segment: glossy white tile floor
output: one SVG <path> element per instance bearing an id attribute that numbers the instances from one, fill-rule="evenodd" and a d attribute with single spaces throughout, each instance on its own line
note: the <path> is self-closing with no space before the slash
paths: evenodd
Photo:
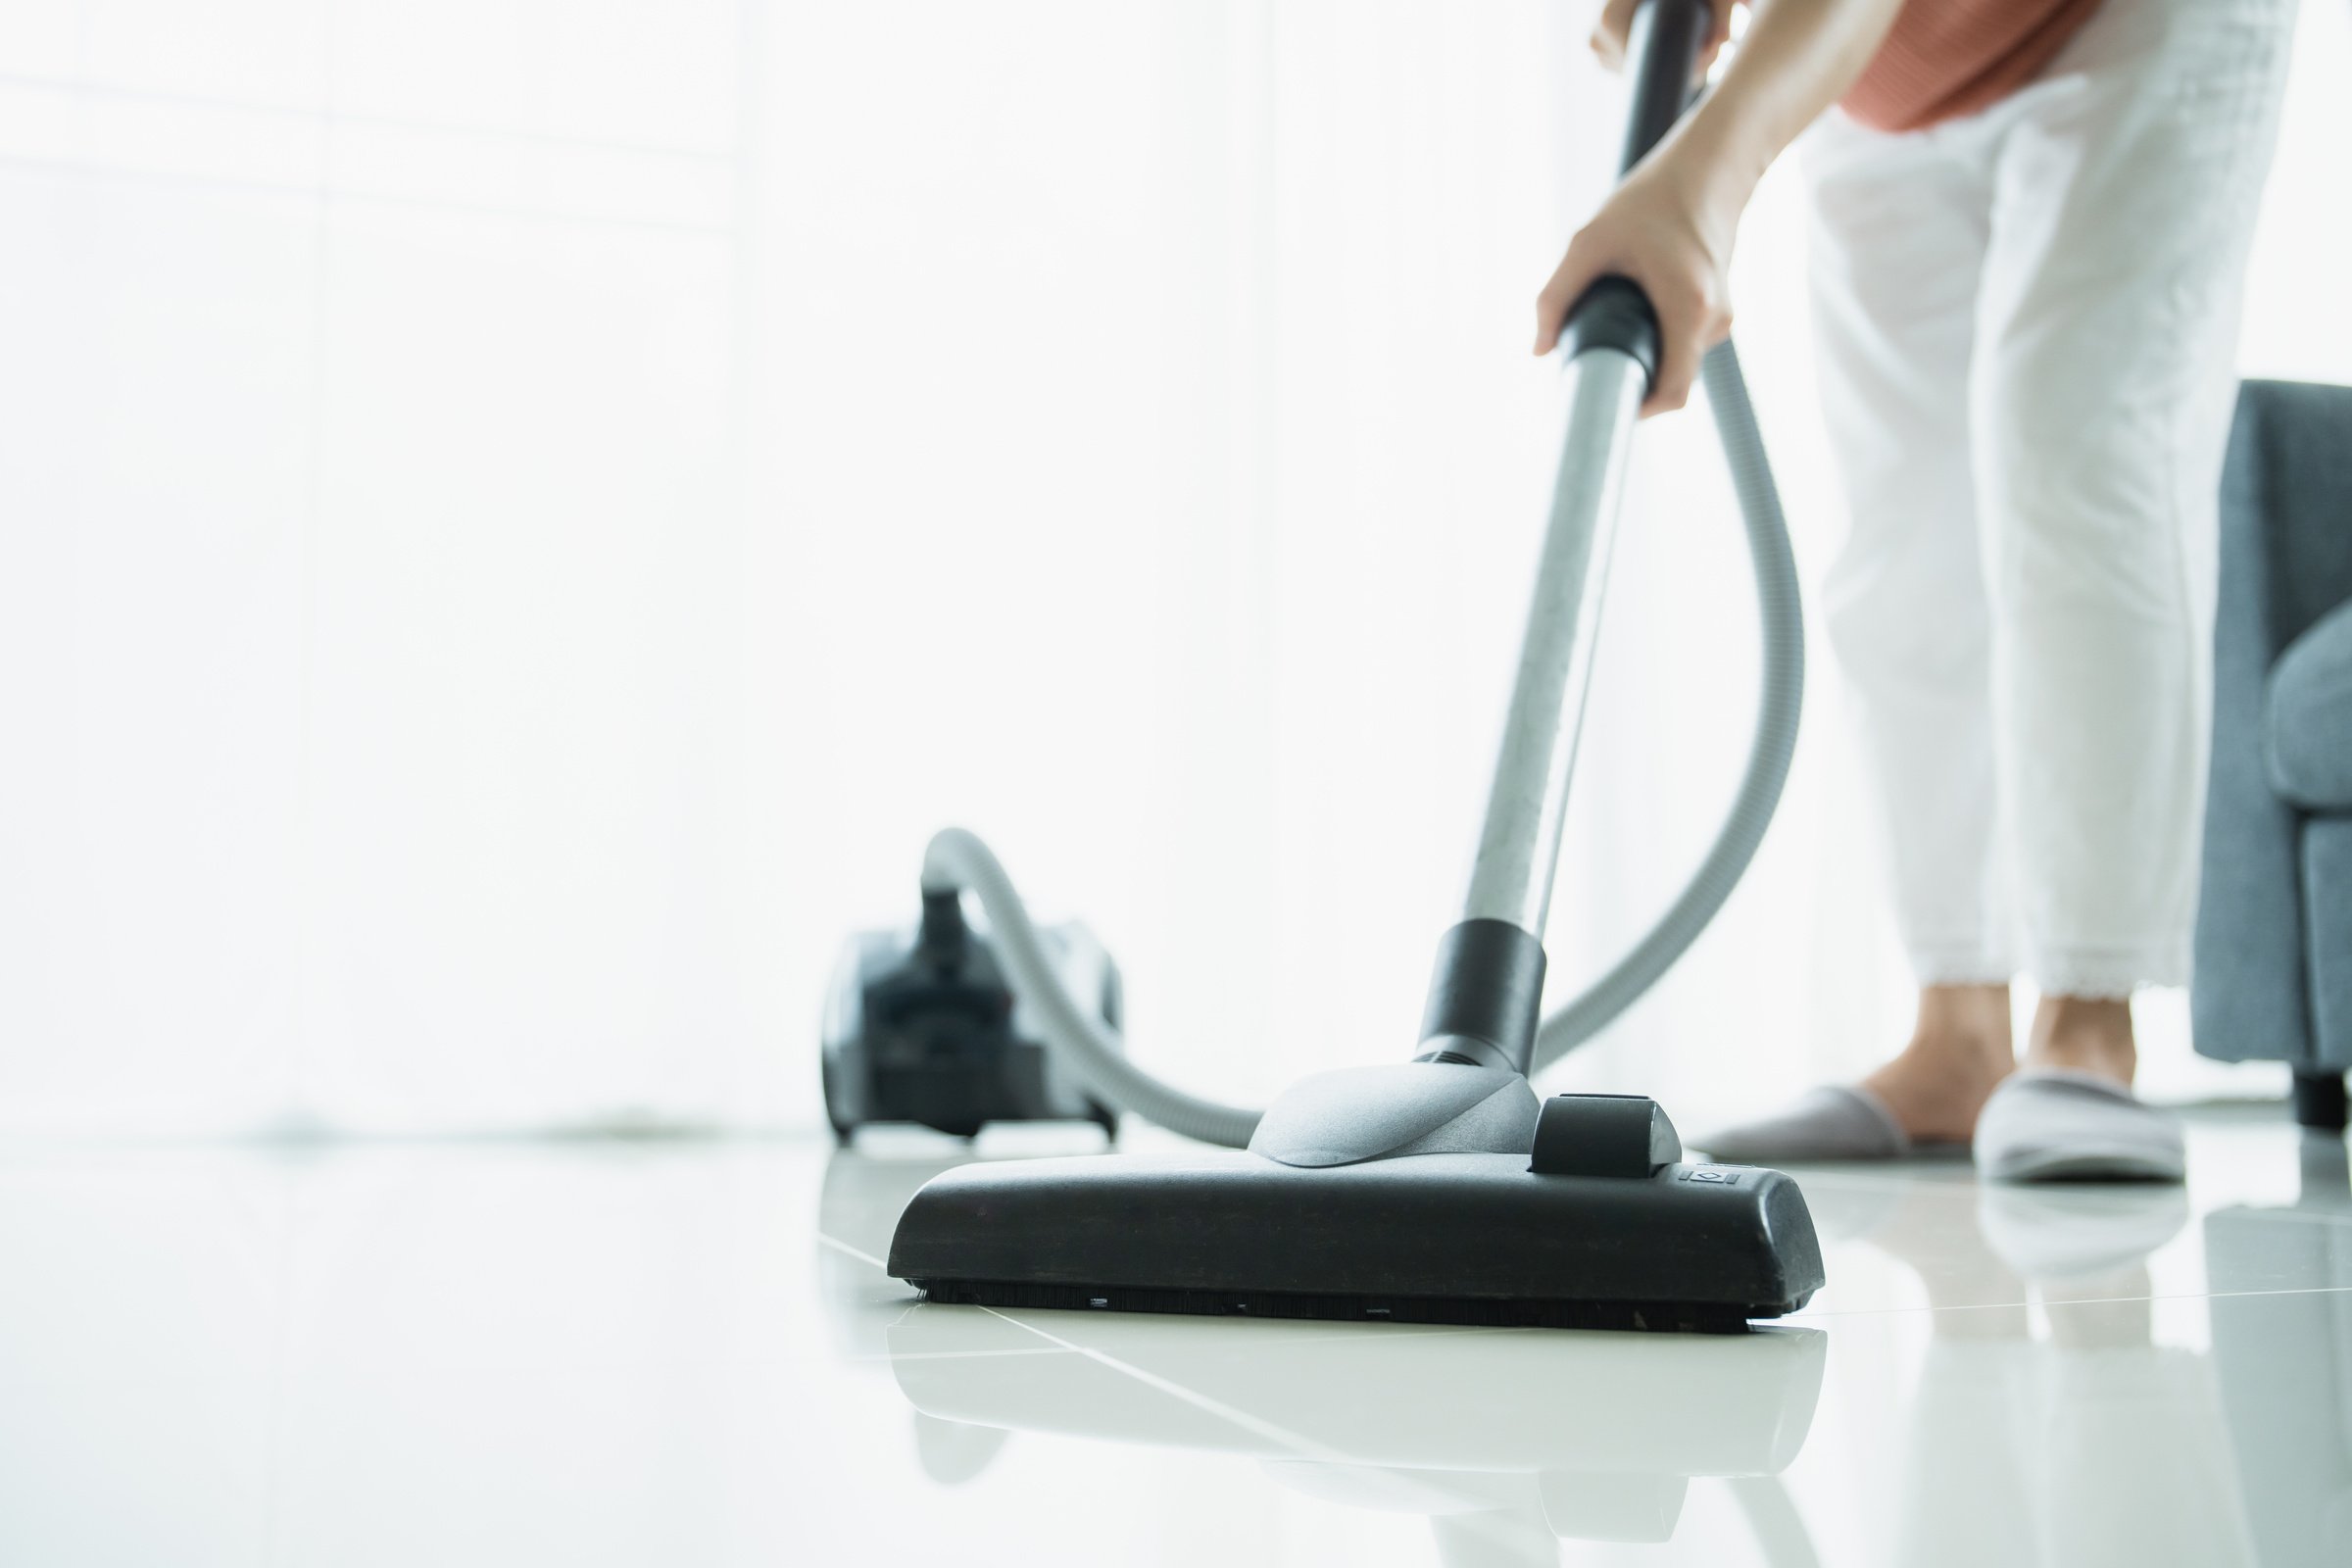
<path id="1" fill-rule="evenodd" d="M 30 1565 L 1074 1563 L 1226 1564 L 2352 1564 L 2352 1200 L 2342 1144 L 2301 1140 L 2272 1112 L 2200 1116 L 2189 1190 L 1983 1191 L 1961 1166 L 1806 1172 L 1833 1283 L 1799 1319 L 1740 1340 L 1213 1321 L 918 1306 L 875 1265 L 900 1201 L 954 1147 L 915 1136 L 874 1136 L 854 1155 L 811 1143 L 360 1146 L 318 1149 L 56 1147 L 0 1150 L 0 1562 Z M 1025 1130 L 983 1152 L 1040 1152 L 1063 1135 Z"/>

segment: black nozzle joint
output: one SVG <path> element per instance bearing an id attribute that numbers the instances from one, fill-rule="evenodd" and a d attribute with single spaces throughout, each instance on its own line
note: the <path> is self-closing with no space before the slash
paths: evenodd
<path id="1" fill-rule="evenodd" d="M 1421 1030 L 1422 1059 L 1457 1060 L 1526 1073 L 1531 1062 L 1540 1016 L 1545 957 L 1540 939 L 1509 921 L 1472 918 L 1449 928 L 1441 942 Z"/>
<path id="2" fill-rule="evenodd" d="M 1595 280 L 1571 308 L 1560 337 L 1564 359 L 1570 360 L 1594 349 L 1610 349 L 1634 359 L 1642 368 L 1645 384 L 1654 384 L 1661 353 L 1661 335 L 1655 312 L 1642 287 L 1631 278 L 1612 273 Z"/>
<path id="3" fill-rule="evenodd" d="M 936 890 L 925 889 L 917 944 L 923 952 L 943 957 L 952 957 L 961 954 L 970 935 L 962 909 L 960 889 Z"/>

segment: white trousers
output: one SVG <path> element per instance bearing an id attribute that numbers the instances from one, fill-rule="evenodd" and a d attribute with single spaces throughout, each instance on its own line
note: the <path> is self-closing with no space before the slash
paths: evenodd
<path id="1" fill-rule="evenodd" d="M 2108 0 L 2041 78 L 1982 114 L 1909 134 L 1878 134 L 1834 112 L 1807 135 L 1804 159 L 1814 198 L 1812 279 L 1825 410 L 1852 522 L 1824 593 L 1829 636 L 1846 673 L 1887 832 L 1899 925 L 1921 983 L 2001 982 L 2026 972 L 2047 993 L 2111 997 L 2186 979 L 2203 802 L 2218 477 L 2231 409 L 2240 285 L 2283 89 L 2293 0 Z"/>

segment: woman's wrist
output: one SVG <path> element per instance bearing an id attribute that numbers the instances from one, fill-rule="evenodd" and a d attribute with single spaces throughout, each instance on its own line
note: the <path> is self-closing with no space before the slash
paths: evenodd
<path id="1" fill-rule="evenodd" d="M 1701 227 L 1726 237 L 1737 225 L 1771 157 L 1740 144 L 1738 138 L 1690 119 L 1684 122 L 1654 152 L 1644 167 L 1649 176 L 1667 182 L 1684 192 L 1684 202 Z"/>
<path id="2" fill-rule="evenodd" d="M 1767 169 L 1783 149 L 1773 138 L 1758 133 L 1738 115 L 1707 113 L 1713 103 L 1704 100 L 1657 149 L 1662 158 L 1677 165 L 1680 178 L 1700 198 L 1709 210 L 1735 219 L 1743 211 Z"/>

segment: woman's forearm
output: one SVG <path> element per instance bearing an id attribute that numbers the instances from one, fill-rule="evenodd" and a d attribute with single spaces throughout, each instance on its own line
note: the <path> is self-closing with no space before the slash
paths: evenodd
<path id="1" fill-rule="evenodd" d="M 1828 107 L 1838 101 L 1861 74 L 1893 24 L 1904 0 L 1767 0 L 1751 9 L 1749 24 L 1721 77 L 1661 148 L 1677 161 L 1704 168 L 1706 183 L 1720 186 L 1719 195 L 1741 204 L 1773 161 Z"/>

